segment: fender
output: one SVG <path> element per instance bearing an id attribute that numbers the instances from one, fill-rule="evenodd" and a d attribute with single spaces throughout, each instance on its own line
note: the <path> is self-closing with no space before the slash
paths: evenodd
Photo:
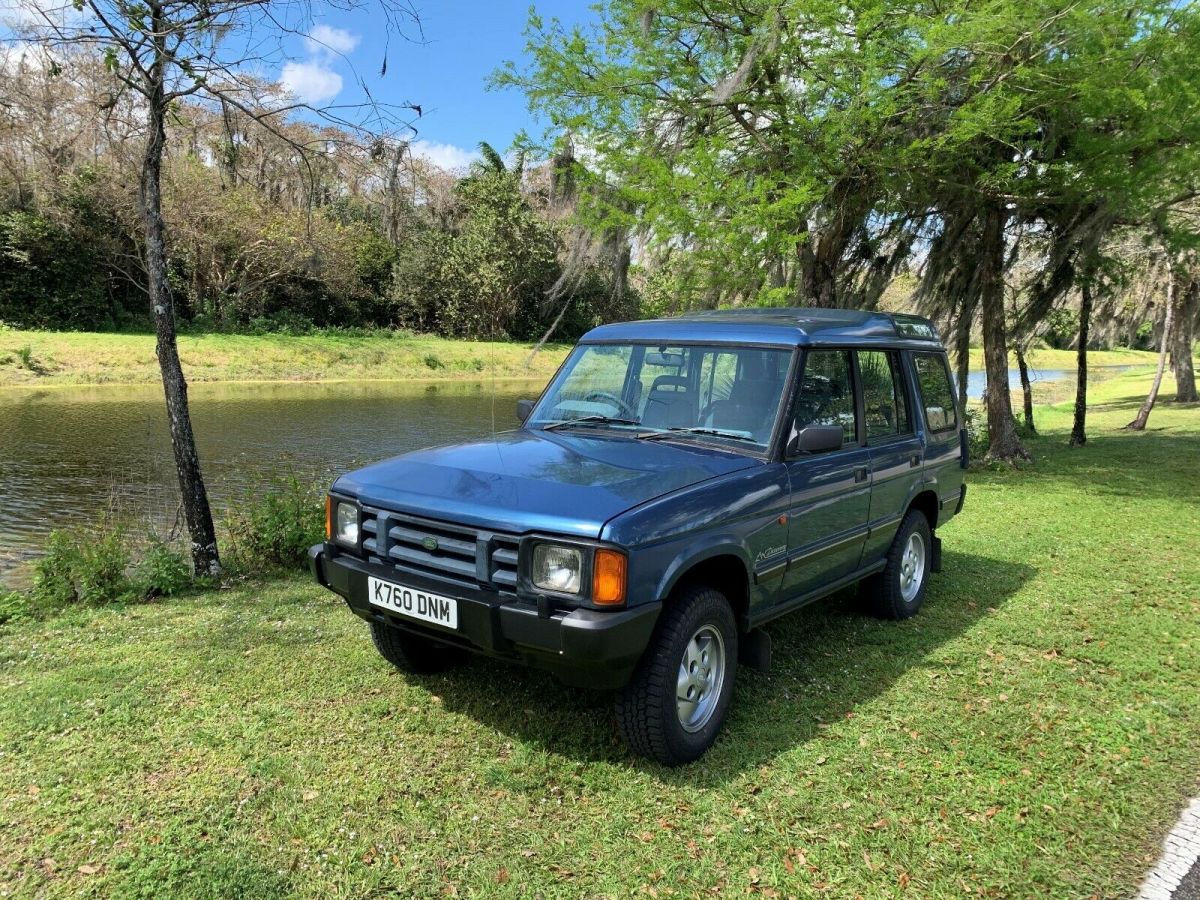
<path id="1" fill-rule="evenodd" d="M 741 561 L 744 576 L 749 587 L 753 587 L 749 552 L 744 543 L 735 536 L 727 533 L 718 533 L 712 535 L 708 535 L 698 542 L 691 541 L 686 543 L 665 570 L 655 590 L 655 599 L 662 601 L 669 597 L 683 575 L 694 566 L 706 560 L 725 555 L 733 555 Z"/>

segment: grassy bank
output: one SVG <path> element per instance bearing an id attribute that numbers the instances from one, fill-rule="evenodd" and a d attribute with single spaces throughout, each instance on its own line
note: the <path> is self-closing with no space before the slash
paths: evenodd
<path id="1" fill-rule="evenodd" d="M 1092 350 L 1088 352 L 1089 367 L 1103 367 L 1152 365 L 1157 362 L 1157 351 L 1151 351 L 1124 349 L 1119 348 L 1111 350 Z M 1027 363 L 1032 369 L 1075 370 L 1077 363 L 1077 354 L 1075 350 L 1060 350 L 1048 348 L 1036 348 L 1027 353 Z M 983 348 L 972 348 L 969 353 L 971 370 L 980 371 L 984 370 Z M 1010 353 L 1010 366 L 1015 368 L 1017 364 L 1015 356 Z"/>
<path id="2" fill-rule="evenodd" d="M 471 342 L 385 331 L 359 336 L 333 332 L 299 336 L 207 334 L 179 336 L 180 355 L 190 382 L 235 381 L 303 381 L 385 379 L 394 380 L 506 377 L 549 377 L 564 357 L 566 346 L 549 345 L 525 368 L 533 345 L 503 342 Z M 4 329 L 0 331 L 0 386 L 69 384 L 152 383 L 160 380 L 153 335 L 41 332 Z"/>
<path id="3" fill-rule="evenodd" d="M 180 336 L 178 344 L 187 375 L 191 382 L 242 381 L 303 381 L 385 379 L 396 380 L 498 377 L 548 377 L 557 368 L 568 348 L 564 345 L 549 345 L 525 368 L 532 345 L 501 342 L 472 342 L 388 332 L 355 336 L 332 332 L 298 336 L 208 334 Z M 0 329 L 0 387 L 18 385 L 156 383 L 160 379 L 152 335 L 40 332 Z M 1090 362 L 1095 367 L 1152 364 L 1156 355 L 1140 350 L 1093 351 Z M 1074 369 L 1075 352 L 1043 349 L 1030 352 L 1030 366 L 1044 369 Z M 971 368 L 982 369 L 982 350 L 972 350 Z"/>
<path id="4" fill-rule="evenodd" d="M 588 896 L 740 894 L 860 896 L 1114 896 L 1130 894 L 1200 772 L 1200 568 L 1194 540 L 1200 525 L 1200 409 L 1159 405 L 1145 434 L 1122 433 L 1150 379 L 1126 376 L 1096 386 L 1089 445 L 1069 450 L 1070 405 L 1039 409 L 1038 464 L 1020 471 L 971 473 L 966 513 L 944 530 L 945 565 L 920 616 L 899 625 L 861 617 L 845 597 L 827 601 L 771 626 L 776 662 L 771 675 L 742 672 L 728 732 L 704 761 L 670 772 L 630 757 L 615 738 L 605 696 L 564 689 L 542 674 L 476 661 L 451 674 L 421 679 L 400 677 L 374 654 L 364 628 L 333 597 L 300 580 L 242 587 L 125 611 L 84 611 L 0 631 L 0 895 L 363 896 L 395 891 L 407 896 Z"/>

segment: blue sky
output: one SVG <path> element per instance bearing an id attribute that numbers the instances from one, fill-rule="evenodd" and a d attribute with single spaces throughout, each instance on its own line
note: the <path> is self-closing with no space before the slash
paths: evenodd
<path id="1" fill-rule="evenodd" d="M 280 74 L 296 93 L 308 93 L 310 99 L 328 102 L 340 79 L 341 87 L 332 102 L 352 102 L 361 96 L 354 73 L 365 80 L 376 99 L 395 103 L 410 102 L 422 106 L 417 149 L 436 162 L 452 167 L 465 164 L 482 139 L 503 152 L 523 127 L 536 136 L 544 125 L 531 119 L 524 96 L 516 90 L 486 90 L 487 77 L 506 60 L 523 61 L 529 4 L 520 0 L 425 0 L 416 0 L 426 43 L 420 44 L 393 39 L 388 52 L 387 76 L 378 77 L 387 37 L 377 12 L 369 6 L 357 12 L 334 11 L 318 15 L 313 34 L 320 41 L 300 42 L 289 49 L 292 60 Z M 594 19 L 589 0 L 540 0 L 534 4 L 542 18 L 556 17 L 568 24 Z"/>

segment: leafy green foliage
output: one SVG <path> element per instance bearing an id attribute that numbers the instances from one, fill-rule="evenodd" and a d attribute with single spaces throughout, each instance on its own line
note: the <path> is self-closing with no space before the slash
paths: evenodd
<path id="1" fill-rule="evenodd" d="M 104 289 L 103 274 L 85 241 L 81 246 L 80 236 L 69 227 L 36 213 L 18 210 L 0 214 L 0 319 L 24 327 L 48 328 L 111 327 Z"/>
<path id="2" fill-rule="evenodd" d="M 303 483 L 292 473 L 268 479 L 239 502 L 229 508 L 225 525 L 229 535 L 228 554 L 235 569 L 249 574 L 301 569 L 305 565 L 307 549 L 322 540 L 324 533 L 324 494 L 313 485 Z"/>
<path id="3" fill-rule="evenodd" d="M 135 568 L 132 581 L 139 595 L 145 598 L 176 596 L 192 584 L 191 570 L 187 561 L 178 550 L 161 541 L 155 540 L 142 550 L 142 555 Z"/>
<path id="4" fill-rule="evenodd" d="M 546 291 L 558 276 L 558 239 L 553 229 L 529 205 L 514 174 L 488 167 L 459 183 L 456 193 L 462 211 L 456 230 L 451 235 L 429 231 L 414 237 L 414 253 L 397 264 L 394 274 L 393 301 L 400 322 L 413 328 L 469 338 L 528 336 L 519 325 L 525 320 L 541 321 L 537 311 Z"/>
<path id="5" fill-rule="evenodd" d="M 76 604 L 101 605 L 133 598 L 133 585 L 127 573 L 131 560 L 126 534 L 123 529 L 101 521 L 95 528 L 77 531 L 54 531 L 48 539 L 45 554 L 36 562 L 32 594 L 33 605 L 41 612 L 49 612 Z"/>
<path id="6" fill-rule="evenodd" d="M 30 612 L 30 602 L 26 595 L 13 591 L 0 591 L 0 625 L 17 622 L 28 616 Z"/>
<path id="7" fill-rule="evenodd" d="M 1078 335 L 1080 318 L 1077 310 L 1060 308 L 1051 311 L 1046 317 L 1044 331 L 1044 335 L 1047 345 L 1054 349 L 1067 349 Z"/>

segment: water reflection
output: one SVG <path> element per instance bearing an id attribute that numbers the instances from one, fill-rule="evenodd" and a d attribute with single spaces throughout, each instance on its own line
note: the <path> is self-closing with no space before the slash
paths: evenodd
<path id="1" fill-rule="evenodd" d="M 321 384 L 197 384 L 190 388 L 192 414 L 200 452 L 215 507 L 220 508 L 262 476 L 291 466 L 300 476 L 324 479 L 364 463 L 414 449 L 516 427 L 515 400 L 537 395 L 543 382 L 506 380 L 492 383 L 427 383 L 364 382 Z M 15 580 L 14 567 L 40 550 L 51 529 L 91 522 L 112 502 L 125 514 L 169 528 L 177 515 L 177 490 L 161 389 L 151 385 L 76 387 L 39 390 L 11 389 L 0 391 L 0 582 Z"/>

